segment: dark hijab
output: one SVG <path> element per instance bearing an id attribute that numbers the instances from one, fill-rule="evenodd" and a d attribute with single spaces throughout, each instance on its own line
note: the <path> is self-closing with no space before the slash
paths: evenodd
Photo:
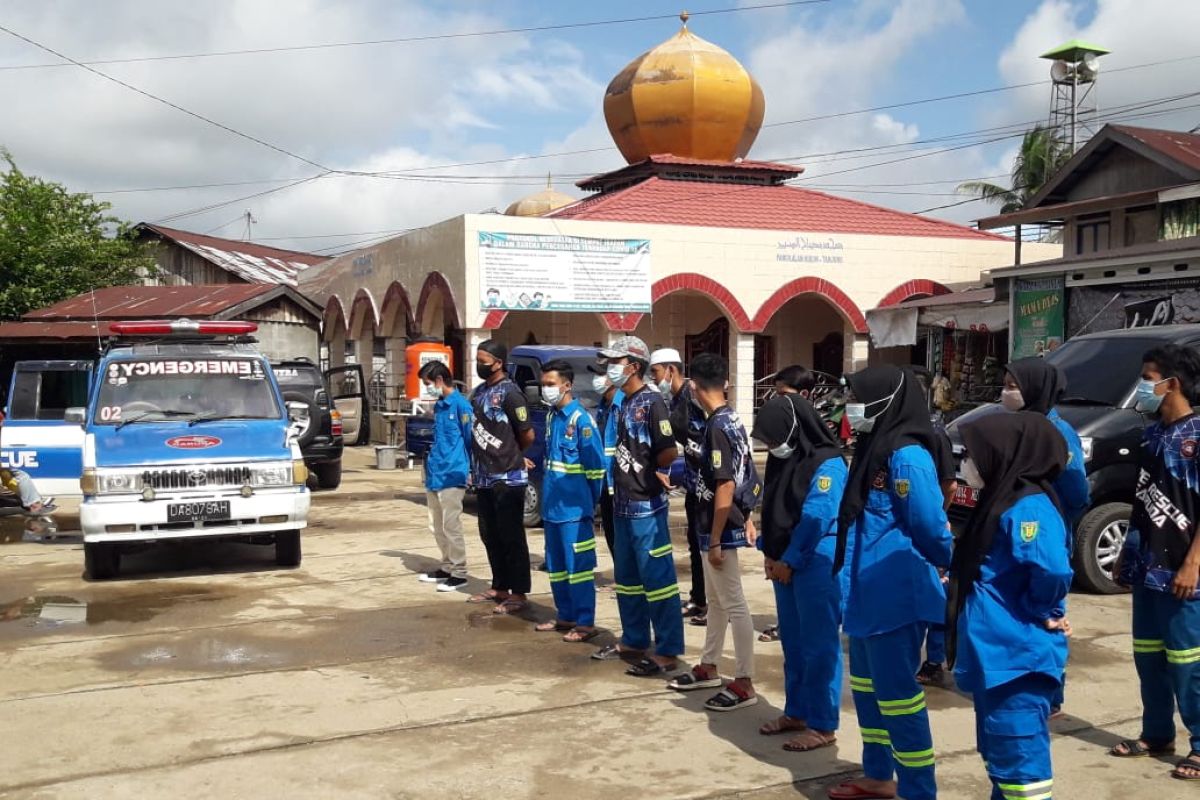
<path id="1" fill-rule="evenodd" d="M 1007 370 L 1019 387 L 1025 403 L 1023 410 L 1032 411 L 1045 415 L 1053 408 L 1067 388 L 1065 376 L 1059 368 L 1040 357 L 1030 357 L 1013 362 L 1008 365 Z"/>
<path id="2" fill-rule="evenodd" d="M 955 546 L 948 590 L 947 626 L 947 652 L 949 664 L 953 666 L 956 655 L 957 622 L 959 615 L 979 576 L 981 564 L 990 550 L 1001 516 L 1019 500 L 1035 493 L 1044 493 L 1058 506 L 1052 483 L 1066 466 L 1068 456 L 1064 438 L 1043 414 L 1023 411 L 1009 414 L 992 414 L 962 426 L 961 432 L 967 455 L 975 464 L 985 484 L 965 530 Z"/>
<path id="3" fill-rule="evenodd" d="M 891 455 L 900 448 L 914 444 L 924 447 L 936 462 L 937 446 L 924 395 L 914 374 L 895 366 L 887 365 L 868 368 L 845 378 L 858 403 L 865 403 L 867 416 L 877 415 L 871 432 L 859 434 L 844 495 L 839 512 L 837 554 L 835 560 L 835 572 L 843 566 L 849 529 L 862 511 L 876 476 L 887 468 Z"/>
<path id="4" fill-rule="evenodd" d="M 768 455 L 765 474 L 762 519 L 764 554 L 774 560 L 779 560 L 788 546 L 793 530 L 798 522 L 815 472 L 828 460 L 841 455 L 840 447 L 810 402 L 796 393 L 774 396 L 762 406 L 755 418 L 752 437 L 771 446 L 790 444 L 795 451 L 786 459 Z"/>

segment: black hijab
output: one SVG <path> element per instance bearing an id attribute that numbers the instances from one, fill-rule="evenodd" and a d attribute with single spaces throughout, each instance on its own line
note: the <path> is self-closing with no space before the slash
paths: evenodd
<path id="1" fill-rule="evenodd" d="M 778 561 L 788 547 L 794 527 L 800 519 L 803 507 L 814 473 L 828 460 L 841 455 L 840 447 L 811 403 L 798 394 L 781 394 L 772 398 L 759 409 L 754 422 L 752 437 L 772 446 L 787 444 L 794 446 L 794 452 L 786 459 L 768 455 L 765 474 L 762 517 L 763 549 L 766 556 Z"/>
<path id="2" fill-rule="evenodd" d="M 952 667 L 956 656 L 957 619 L 979 576 L 981 564 L 990 550 L 1001 516 L 1023 497 L 1040 492 L 1045 494 L 1058 506 L 1052 483 L 1066 466 L 1068 455 L 1064 438 L 1053 424 L 1041 413 L 1023 411 L 1009 414 L 992 414 L 962 426 L 961 432 L 967 455 L 975 464 L 985 484 L 965 530 L 955 546 L 948 590 L 947 623 L 947 652 L 949 663 Z"/>
<path id="3" fill-rule="evenodd" d="M 886 469 L 891 455 L 898 449 L 913 444 L 924 447 L 936 463 L 937 446 L 924 395 L 916 377 L 912 371 L 889 365 L 866 368 L 845 378 L 858 403 L 865 403 L 867 416 L 877 415 L 871 432 L 859 434 L 845 491 L 839 511 L 837 553 L 835 559 L 835 573 L 843 566 L 849 529 L 865 506 L 868 495 L 878 474 Z"/>
<path id="4" fill-rule="evenodd" d="M 1045 415 L 1053 408 L 1067 388 L 1065 376 L 1059 368 L 1040 357 L 1030 357 L 1013 362 L 1008 365 L 1007 370 L 1019 387 L 1025 403 L 1023 410 L 1033 411 Z"/>

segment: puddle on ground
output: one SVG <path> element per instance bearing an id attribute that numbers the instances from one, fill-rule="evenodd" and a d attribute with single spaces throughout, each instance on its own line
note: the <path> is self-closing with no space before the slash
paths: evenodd
<path id="1" fill-rule="evenodd" d="M 0 545 L 28 542 L 40 542 L 69 540 L 81 538 L 75 521 L 66 521 L 65 525 L 59 520 L 52 517 L 32 517 L 25 515 L 0 516 Z"/>
<path id="2" fill-rule="evenodd" d="M 62 595 L 36 595 L 0 602 L 0 622 L 22 622 L 32 626 L 76 624 L 97 625 L 110 622 L 134 623 L 147 621 L 178 605 L 209 602 L 227 598 L 226 594 L 203 588 L 182 588 L 155 592 L 121 595 L 99 599 L 84 599 Z"/>

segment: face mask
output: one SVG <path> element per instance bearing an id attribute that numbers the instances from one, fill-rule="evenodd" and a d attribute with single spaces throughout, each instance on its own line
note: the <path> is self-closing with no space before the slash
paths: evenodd
<path id="1" fill-rule="evenodd" d="M 609 383 L 607 375 L 595 375 L 592 379 L 593 390 L 597 393 L 602 395 L 609 389 Z"/>
<path id="2" fill-rule="evenodd" d="M 625 365 L 621 364 L 613 364 L 608 366 L 607 371 L 607 378 L 613 385 L 619 388 L 623 386 L 627 381 L 629 376 L 625 372 Z"/>
<path id="3" fill-rule="evenodd" d="M 423 383 L 423 390 L 424 396 L 431 399 L 440 397 L 442 394 L 441 390 L 437 388 L 434 384 Z"/>
<path id="4" fill-rule="evenodd" d="M 846 403 L 845 408 L 845 415 L 851 428 L 858 433 L 868 433 L 872 431 L 876 420 L 889 409 L 891 403 L 903 386 L 903 376 L 900 383 L 895 391 L 885 398 L 875 401 L 872 405 L 886 402 L 880 411 L 868 418 L 866 414 L 866 404 L 860 403 Z"/>
<path id="5" fill-rule="evenodd" d="M 963 460 L 961 467 L 961 471 L 964 479 L 968 486 L 976 490 L 981 490 L 984 486 L 984 481 L 975 464 L 972 459 L 968 457 Z"/>
<path id="6" fill-rule="evenodd" d="M 1171 379 L 1167 378 L 1156 382 L 1144 379 L 1140 381 L 1135 391 L 1135 407 L 1138 412 L 1153 414 L 1157 413 L 1166 395 L 1157 395 L 1154 390 L 1158 385 Z"/>
<path id="7" fill-rule="evenodd" d="M 783 444 L 769 449 L 770 455 L 779 459 L 788 459 L 794 452 L 795 450 L 791 445 Z"/>
<path id="8" fill-rule="evenodd" d="M 487 364 L 483 364 L 476 362 L 476 374 L 480 379 L 485 381 L 489 379 L 496 369 L 496 363 Z"/>
<path id="9" fill-rule="evenodd" d="M 673 392 L 673 387 L 671 379 L 668 377 L 656 385 L 661 394 L 666 398 L 670 398 Z"/>
<path id="10" fill-rule="evenodd" d="M 1001 391 L 1000 401 L 1002 406 L 1009 411 L 1019 411 L 1025 406 L 1025 402 L 1022 393 L 1020 389 L 1005 389 Z"/>
<path id="11" fill-rule="evenodd" d="M 541 394 L 542 400 L 547 404 L 553 406 L 557 406 L 562 397 L 562 391 L 560 387 L 556 386 L 541 386 Z"/>

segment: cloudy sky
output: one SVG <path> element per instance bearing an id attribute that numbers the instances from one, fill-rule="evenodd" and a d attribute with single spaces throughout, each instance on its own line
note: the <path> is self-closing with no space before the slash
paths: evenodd
<path id="1" fill-rule="evenodd" d="M 246 135 L 232 133 L 76 66 L 0 30 L 0 140 L 23 169 L 105 198 L 120 216 L 241 239 L 246 209 L 255 217 L 254 240 L 327 254 L 461 213 L 500 208 L 543 185 L 550 172 L 558 188 L 576 194 L 575 179 L 622 165 L 600 113 L 604 87 L 621 66 L 677 31 L 680 0 L 609 0 L 605 2 L 350 0 L 0 0 L 0 26 L 128 84 Z M 989 212 L 953 193 L 957 182 L 983 177 L 1004 182 L 1022 125 L 1045 120 L 1049 102 L 1048 64 L 1037 55 L 1075 36 L 1108 48 L 1098 86 L 1101 113 L 1130 124 L 1187 130 L 1200 124 L 1200 2 L 1173 0 L 828 0 L 799 4 L 754 0 L 709 0 L 690 6 L 692 31 L 732 51 L 757 77 L 767 97 L 766 125 L 750 156 L 806 165 L 801 184 L 909 211 L 922 211 L 964 222 Z M 915 101 L 971 92 L 971 96 L 911 104 Z"/>

